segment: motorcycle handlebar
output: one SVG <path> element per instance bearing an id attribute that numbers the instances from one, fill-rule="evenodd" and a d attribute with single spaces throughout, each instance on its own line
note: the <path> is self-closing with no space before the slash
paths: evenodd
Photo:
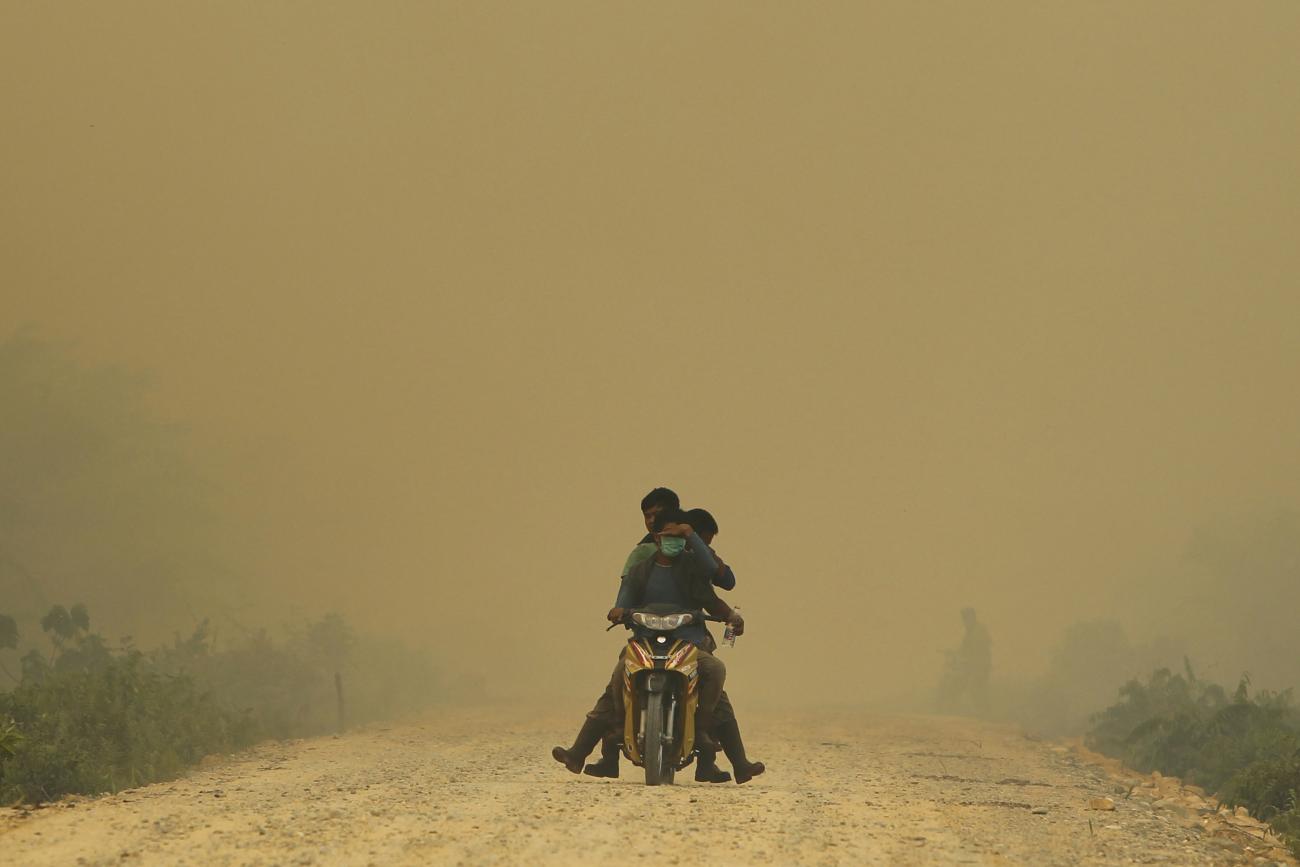
<path id="1" fill-rule="evenodd" d="M 631 628 L 633 624 L 632 615 L 638 612 L 631 610 L 625 610 L 620 621 L 611 623 L 606 629 L 608 632 L 617 626 L 621 625 L 627 628 Z M 727 623 L 728 621 L 724 618 L 717 617 L 702 611 L 690 612 L 695 614 L 698 620 L 705 622 Z"/>

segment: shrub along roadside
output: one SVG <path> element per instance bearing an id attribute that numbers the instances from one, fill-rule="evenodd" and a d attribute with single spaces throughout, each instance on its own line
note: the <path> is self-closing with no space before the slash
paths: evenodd
<path id="1" fill-rule="evenodd" d="M 279 642 L 262 631 L 217 650 L 206 622 L 188 638 L 146 653 L 129 645 L 113 648 L 91 631 L 85 608 L 55 606 L 41 624 L 52 645 L 48 656 L 33 648 L 23 657 L 20 683 L 11 692 L 0 692 L 0 803 L 42 802 L 73 793 L 109 792 L 174 777 L 206 755 L 239 749 L 263 739 L 305 736 L 332 730 L 340 724 L 335 675 L 358 688 L 349 691 L 348 721 L 354 723 L 426 707 L 436 694 L 436 677 L 429 659 L 391 642 L 360 642 L 337 614 L 306 625 Z"/>
<path id="2" fill-rule="evenodd" d="M 172 777 L 207 754 L 246 746 L 256 738 L 251 718 L 219 703 L 212 695 L 201 692 L 189 677 L 158 674 L 139 651 L 107 657 L 92 669 L 56 671 L 39 680 L 26 680 L 10 694 L 0 696 L 0 715 L 7 716 L 21 736 L 10 756 L 0 758 L 0 801 L 46 801 L 66 794 L 111 791 Z"/>
<path id="3" fill-rule="evenodd" d="M 1216 793 L 1223 804 L 1245 806 L 1252 814 L 1266 821 L 1300 856 L 1300 711 L 1293 705 L 1290 691 L 1279 693 L 1260 691 L 1252 697 L 1248 678 L 1244 677 L 1231 697 L 1221 686 L 1198 679 L 1188 663 L 1183 674 L 1175 674 L 1166 668 L 1157 670 L 1144 682 L 1133 680 L 1120 689 L 1120 701 L 1093 717 L 1093 724 L 1084 742 L 1092 749 L 1120 759 L 1136 770 L 1174 775 Z"/>

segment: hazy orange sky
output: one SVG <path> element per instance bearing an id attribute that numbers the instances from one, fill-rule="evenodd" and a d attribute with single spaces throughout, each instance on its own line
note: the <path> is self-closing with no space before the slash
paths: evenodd
<path id="1" fill-rule="evenodd" d="M 882 663 L 847 694 L 870 698 L 933 674 L 969 603 L 989 622 L 1000 669 L 1031 672 L 1063 626 L 1081 616 L 1126 615 L 1133 590 L 1172 567 L 1195 527 L 1221 516 L 1300 501 L 1300 160 L 1300 5 L 1192 3 L 986 4 L 8 3 L 0 9 L 0 337 L 23 325 L 74 346 L 79 358 L 149 371 L 159 414 L 182 421 L 249 532 L 247 571 L 308 609 L 338 607 L 362 625 L 392 624 L 509 687 L 594 695 L 620 640 L 601 631 L 623 557 L 640 534 L 639 497 L 658 483 L 715 512 L 751 631 L 728 657 L 734 690 L 764 701 L 763 677 L 784 674 L 802 697 L 827 698 L 848 649 Z M 494 650 L 465 661 L 466 641 Z"/>

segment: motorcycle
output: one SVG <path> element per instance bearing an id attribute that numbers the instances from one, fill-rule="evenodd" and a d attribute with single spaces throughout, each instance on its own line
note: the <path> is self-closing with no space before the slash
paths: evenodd
<path id="1" fill-rule="evenodd" d="M 624 655 L 623 682 L 624 716 L 623 753 L 633 764 L 644 767 L 646 785 L 672 785 L 676 772 L 689 766 L 695 759 L 695 719 L 699 687 L 698 649 L 694 644 L 673 638 L 672 633 L 681 627 L 698 622 L 724 622 L 701 611 L 683 611 L 673 606 L 650 605 L 646 609 L 626 612 L 621 624 L 630 629 L 635 625 L 641 627 L 646 634 L 629 638 Z"/>

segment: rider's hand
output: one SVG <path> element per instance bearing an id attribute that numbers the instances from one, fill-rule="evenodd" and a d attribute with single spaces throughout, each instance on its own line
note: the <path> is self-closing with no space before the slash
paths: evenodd
<path id="1" fill-rule="evenodd" d="M 622 621 L 624 614 L 624 609 L 619 607 L 615 607 L 610 609 L 607 615 L 608 620 L 613 623 L 618 623 Z"/>
<path id="2" fill-rule="evenodd" d="M 743 618 L 738 612 L 733 609 L 728 619 L 728 623 L 734 628 L 735 635 L 739 636 L 744 634 L 745 628 L 745 622 Z"/>

